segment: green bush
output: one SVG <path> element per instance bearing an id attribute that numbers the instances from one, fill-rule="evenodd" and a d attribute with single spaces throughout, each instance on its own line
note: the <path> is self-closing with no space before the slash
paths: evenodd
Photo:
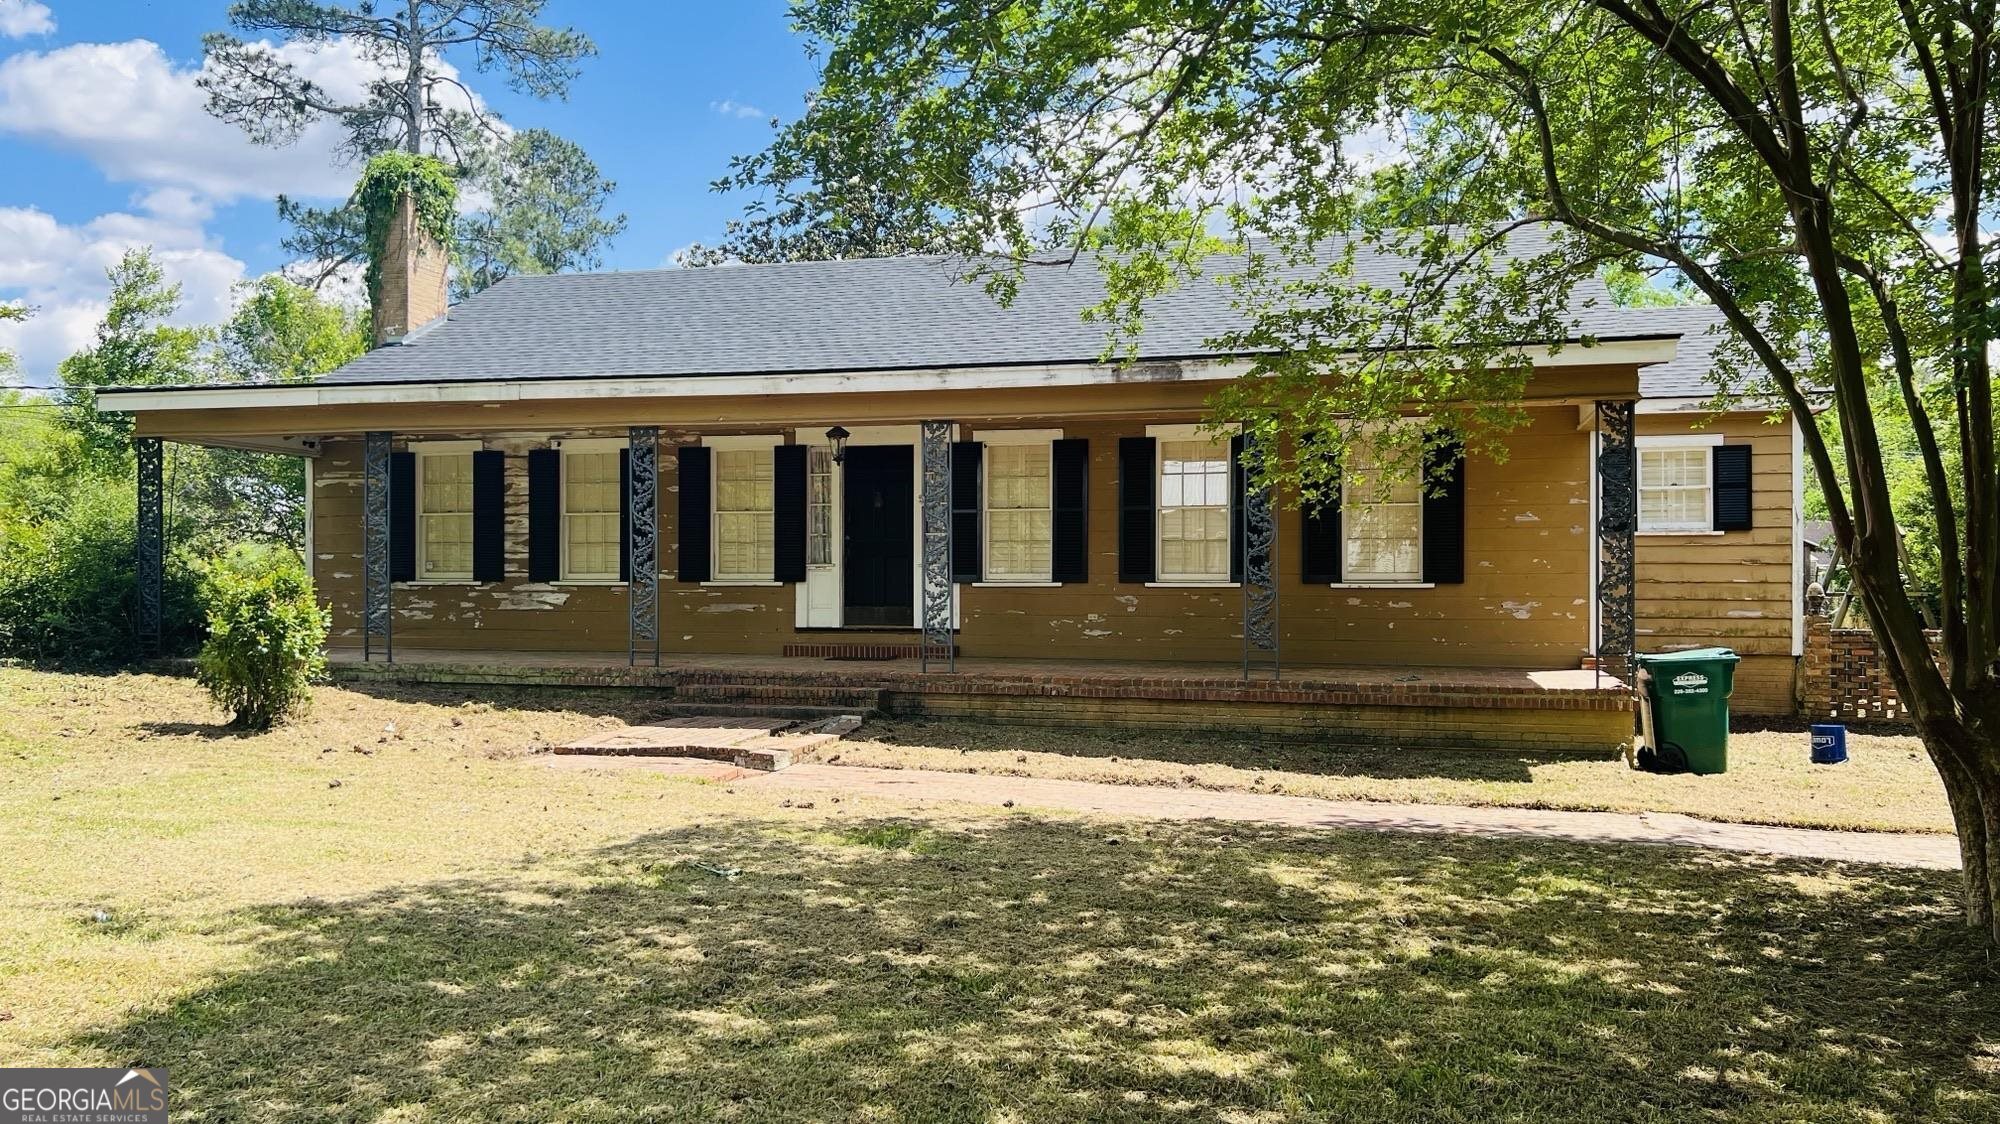
<path id="1" fill-rule="evenodd" d="M 303 709 L 310 702 L 310 684 L 325 673 L 324 646 L 330 615 L 319 605 L 299 560 L 287 550 L 244 546 L 204 568 L 202 591 L 208 610 L 209 635 L 197 658 L 197 678 L 221 708 L 232 713 L 232 725 L 261 730 Z"/>
<path id="2" fill-rule="evenodd" d="M 130 482 L 109 479 L 70 489 L 51 515 L 0 523 L 0 656 L 73 667 L 100 667 L 131 663 L 141 651 L 137 633 L 136 552 L 136 497 Z M 161 655 L 176 656 L 192 652 L 203 634 L 195 571 L 184 552 L 174 551 L 167 558 L 163 580 Z"/>

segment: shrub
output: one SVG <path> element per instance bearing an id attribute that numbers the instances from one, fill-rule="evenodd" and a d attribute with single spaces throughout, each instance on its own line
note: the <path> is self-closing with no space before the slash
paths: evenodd
<path id="1" fill-rule="evenodd" d="M 204 568 L 202 596 L 207 606 L 209 635 L 197 659 L 197 677 L 220 708 L 233 713 L 232 725 L 261 730 L 304 709 L 310 700 L 310 685 L 325 672 L 324 646 L 330 615 L 319 605 L 299 560 L 288 551 L 265 547 L 243 547 Z"/>
<path id="2" fill-rule="evenodd" d="M 21 518 L 0 526 L 0 655 L 74 667 L 99 667 L 129 663 L 138 656 L 136 570 L 136 498 L 130 481 L 108 479 L 73 488 L 45 518 Z M 173 656 L 191 653 L 203 633 L 195 572 L 184 552 L 170 551 L 163 576 L 161 655 Z M 179 536 L 169 531 L 170 545 Z"/>

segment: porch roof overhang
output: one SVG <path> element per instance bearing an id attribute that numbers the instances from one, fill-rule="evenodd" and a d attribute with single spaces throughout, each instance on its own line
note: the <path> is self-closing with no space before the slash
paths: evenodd
<path id="1" fill-rule="evenodd" d="M 317 382 L 300 384 L 224 385 L 100 389 L 95 398 L 99 411 L 140 414 L 142 434 L 155 432 L 145 415 L 172 415 L 179 423 L 158 434 L 184 439 L 201 416 L 233 415 L 232 423 L 217 430 L 240 442 L 264 428 L 244 416 L 270 413 L 271 433 L 292 441 L 292 434 L 339 431 L 339 426 L 313 426 L 315 415 L 325 414 L 327 422 L 355 407 L 399 408 L 433 406 L 492 407 L 513 403 L 556 403 L 612 399 L 695 400 L 837 395 L 891 395 L 975 391 L 1008 392 L 1145 385 L 1212 384 L 1242 377 L 1254 369 L 1255 357 L 1148 358 L 1125 364 L 1094 362 L 1013 364 L 913 369 L 907 368 L 591 378 L 570 377 Z M 1632 388 L 1617 397 L 1637 397 L 1636 370 L 1673 360 L 1680 337 L 1676 333 L 1522 346 L 1515 350 L 1540 369 L 1621 368 L 1633 372 Z"/>

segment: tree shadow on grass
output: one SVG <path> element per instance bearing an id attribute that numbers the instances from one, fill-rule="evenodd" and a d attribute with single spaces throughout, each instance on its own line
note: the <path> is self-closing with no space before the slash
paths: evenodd
<path id="1" fill-rule="evenodd" d="M 1215 765 L 1248 770 L 1271 770 L 1315 776 L 1393 779 L 1434 779 L 1531 783 L 1536 765 L 1600 758 L 1609 764 L 1616 755 L 1488 750 L 1444 751 L 1346 745 L 1314 737 L 1094 728 L 1032 728 L 899 719 L 866 726 L 860 736 L 884 742 L 973 751 L 1036 751 L 1080 758 L 1162 762 L 1181 765 Z"/>
<path id="2" fill-rule="evenodd" d="M 527 867 L 508 877 L 410 886 L 358 901 L 269 907 L 244 919 L 257 943 L 252 967 L 86 1041 L 112 1059 L 172 1067 L 178 1120 L 1210 1120 L 2000 1120 L 1989 1045 L 2000 1029 L 1992 968 L 1951 914 L 1949 876 L 1682 855 L 1667 850 L 1177 825 L 1107 829 L 1016 817 L 949 831 L 911 820 L 812 825 L 726 821 L 641 838 L 563 867 Z"/>
<path id="3" fill-rule="evenodd" d="M 136 724 L 134 728 L 156 736 L 185 737 L 197 737 L 208 740 L 225 740 L 250 739 L 271 732 L 225 722 L 208 723 L 184 721 L 144 721 Z"/>

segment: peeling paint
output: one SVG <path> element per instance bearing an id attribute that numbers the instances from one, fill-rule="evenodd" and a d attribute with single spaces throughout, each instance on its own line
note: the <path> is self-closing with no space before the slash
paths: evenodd
<path id="1" fill-rule="evenodd" d="M 1114 635 L 1115 634 L 1112 630 L 1092 629 L 1087 629 L 1082 632 L 1085 637 L 1098 638 Z"/>
<path id="2" fill-rule="evenodd" d="M 535 610 L 561 608 L 571 596 L 569 592 L 555 589 L 545 584 L 518 586 L 500 597 L 497 607 L 502 610 Z"/>
<path id="3" fill-rule="evenodd" d="M 695 611 L 699 613 L 757 612 L 764 607 L 754 603 L 717 603 L 698 607 Z"/>
<path id="4" fill-rule="evenodd" d="M 1763 618 L 1766 614 L 1760 610 L 1730 610 L 1725 615 L 1732 618 Z"/>
<path id="5" fill-rule="evenodd" d="M 1501 602 L 1501 609 L 1517 619 L 1524 620 L 1531 619 L 1533 609 L 1540 607 L 1542 603 L 1538 601 L 1519 602 L 1510 600 Z"/>
<path id="6" fill-rule="evenodd" d="M 1128 594 L 1115 597 L 1116 601 L 1125 606 L 1128 613 L 1136 613 L 1138 605 L 1138 600 L 1137 596 Z"/>
<path id="7" fill-rule="evenodd" d="M 1540 522 L 1539 517 L 1532 512 L 1523 512 L 1512 517 L 1516 523 L 1535 523 Z"/>

